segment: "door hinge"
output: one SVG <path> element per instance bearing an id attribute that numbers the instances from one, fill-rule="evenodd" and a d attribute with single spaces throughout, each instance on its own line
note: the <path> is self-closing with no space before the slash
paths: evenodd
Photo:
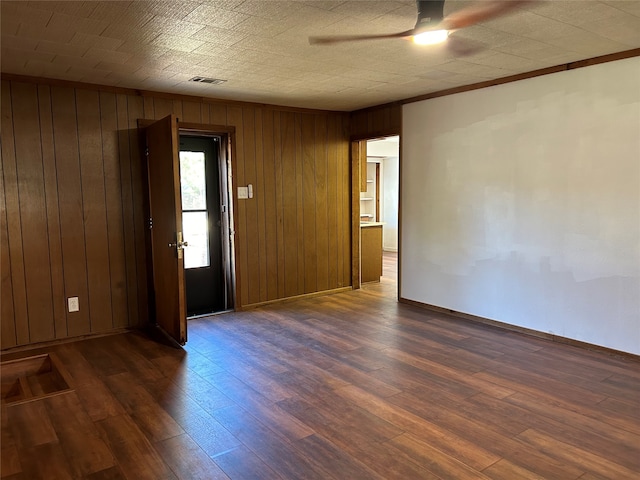
<path id="1" fill-rule="evenodd" d="M 148 219 L 148 228 L 150 231 L 153 227 L 153 220 L 150 216 Z"/>
<path id="2" fill-rule="evenodd" d="M 147 156 L 148 158 L 149 154 L 149 148 L 147 147 L 145 147 L 145 156 Z"/>

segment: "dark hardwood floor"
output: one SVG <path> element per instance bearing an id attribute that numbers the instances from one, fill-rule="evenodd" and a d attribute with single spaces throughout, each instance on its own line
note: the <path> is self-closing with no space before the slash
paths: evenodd
<path id="1" fill-rule="evenodd" d="M 269 306 L 264 308 L 189 322 L 189 341 L 184 351 L 161 345 L 136 332 L 67 343 L 49 348 L 66 367 L 75 390 L 33 402 L 2 406 L 2 479 L 176 479 L 559 479 L 633 479 L 640 475 L 640 362 L 543 340 L 431 313 L 396 303 L 393 256 L 386 255 L 383 282 L 366 286 L 363 290 Z"/>

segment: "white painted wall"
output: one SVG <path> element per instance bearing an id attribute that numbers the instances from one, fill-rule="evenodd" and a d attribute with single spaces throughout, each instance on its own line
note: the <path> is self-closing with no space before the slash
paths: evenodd
<path id="1" fill-rule="evenodd" d="M 401 297 L 640 355 L 640 57 L 617 61 L 406 105 L 403 110 L 402 233 Z"/>
<path id="2" fill-rule="evenodd" d="M 399 136 L 393 136 L 381 139 L 371 140 L 367 141 L 367 155 L 370 156 L 380 157 L 381 168 L 380 217 L 379 221 L 384 222 L 383 229 L 383 250 L 396 252 L 398 249 L 398 212 L 399 190 Z"/>
<path id="3" fill-rule="evenodd" d="M 383 250 L 388 251 L 397 252 L 398 248 L 398 216 L 399 184 L 399 160 L 397 151 L 396 156 L 388 157 L 384 157 L 382 161 L 381 179 L 381 221 L 384 222 L 383 231 Z"/>

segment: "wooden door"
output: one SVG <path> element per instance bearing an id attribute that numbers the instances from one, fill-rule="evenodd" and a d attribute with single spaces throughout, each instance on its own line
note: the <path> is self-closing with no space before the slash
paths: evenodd
<path id="1" fill-rule="evenodd" d="M 152 261 L 155 313 L 155 322 L 166 334 L 181 345 L 186 344 L 187 334 L 186 307 L 183 250 L 182 225 L 182 213 L 179 164 L 179 141 L 177 119 L 173 114 L 146 127 L 147 164 L 148 171 Z"/>

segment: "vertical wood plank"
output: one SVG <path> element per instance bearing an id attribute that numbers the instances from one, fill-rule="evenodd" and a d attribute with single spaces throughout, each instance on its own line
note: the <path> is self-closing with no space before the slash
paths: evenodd
<path id="1" fill-rule="evenodd" d="M 340 139 L 343 139 L 341 153 L 343 169 L 342 180 L 343 195 L 342 197 L 343 201 L 341 218 L 343 223 L 343 230 L 342 234 L 343 244 L 343 261 L 344 265 L 343 278 L 343 286 L 352 285 L 352 266 L 351 261 L 356 252 L 354 252 L 351 245 L 352 241 L 352 197 L 353 191 L 359 196 L 357 184 L 353 186 L 351 184 L 351 179 L 355 175 L 352 170 L 349 153 L 350 147 L 348 140 L 349 138 L 349 127 L 347 118 L 342 116 L 341 121 Z M 359 236 L 359 218 L 356 232 Z M 355 205 L 359 207 L 359 197 Z"/>
<path id="2" fill-rule="evenodd" d="M 16 168 L 18 180 L 19 211 L 22 228 L 22 241 L 29 322 L 30 342 L 44 341 L 55 338 L 53 312 L 45 196 L 37 92 L 37 85 L 15 82 L 12 88 L 12 99 Z"/>
<path id="3" fill-rule="evenodd" d="M 328 170 L 327 159 L 328 151 L 327 147 L 328 143 L 327 128 L 327 115 L 317 115 L 315 118 L 315 178 L 316 210 L 315 223 L 316 221 L 316 245 L 315 249 L 317 253 L 317 290 L 321 291 L 329 289 L 329 270 L 330 254 L 328 246 L 329 242 L 329 228 L 327 186 L 327 174 Z"/>
<path id="4" fill-rule="evenodd" d="M 111 307 L 113 315 L 112 327 L 128 325 L 128 307 L 129 303 L 126 272 L 125 239 L 123 225 L 123 218 L 121 176 L 119 157 L 120 151 L 119 141 L 117 100 L 115 95 L 107 92 L 100 92 L 100 115 L 104 177 L 109 261 L 111 300 Z"/>
<path id="5" fill-rule="evenodd" d="M 338 208 L 339 171 L 338 154 L 337 116 L 332 114 L 328 116 L 327 123 L 327 174 L 326 189 L 328 252 L 328 288 L 332 289 L 338 287 L 339 270 L 338 265 L 341 261 L 339 245 L 338 230 L 339 217 Z"/>
<path id="6" fill-rule="evenodd" d="M 179 116 L 181 122 L 185 122 L 198 123 L 202 123 L 201 108 L 201 104 L 195 102 L 187 101 L 183 101 L 182 104 L 182 116 Z"/>
<path id="7" fill-rule="evenodd" d="M 68 336 L 66 312 L 66 304 L 64 288 L 64 276 L 61 239 L 59 203 L 57 184 L 57 168 L 54 153 L 54 145 L 50 90 L 49 86 L 39 85 L 38 90 L 41 140 L 43 160 L 43 167 L 48 229 L 49 257 L 51 273 L 51 282 L 53 302 L 54 329 L 56 338 L 64 338 Z"/>
<path id="8" fill-rule="evenodd" d="M 154 117 L 153 118 L 157 120 L 164 118 L 170 114 L 174 113 L 174 105 L 173 101 L 165 98 L 158 97 L 153 99 L 154 109 L 153 113 Z"/>
<path id="9" fill-rule="evenodd" d="M 0 348 L 8 348 L 17 345 L 15 318 L 13 303 L 13 291 L 11 277 L 11 267 L 10 254 L 8 240 L 7 217 L 4 182 L 3 181 L 2 195 L 0 195 L 0 263 L 1 267 L 0 300 Z M 3 162 L 0 162 L 0 173 L 4 178 L 3 171 Z"/>
<path id="10" fill-rule="evenodd" d="M 368 120 L 366 111 L 359 111 L 351 113 L 351 133 L 355 135 L 359 135 L 366 131 L 368 127 Z"/>
<path id="11" fill-rule="evenodd" d="M 400 135 L 402 131 L 402 106 L 398 105 L 390 109 L 390 120 L 389 129 L 396 133 L 396 134 Z"/>
<path id="12" fill-rule="evenodd" d="M 281 112 L 282 157 L 283 213 L 284 267 L 285 297 L 298 295 L 298 243 L 297 238 L 298 234 L 297 217 L 296 173 L 295 150 L 295 114 L 288 112 Z"/>
<path id="13" fill-rule="evenodd" d="M 209 104 L 210 119 L 210 123 L 214 125 L 233 125 L 232 120 L 228 119 L 227 105 L 217 104 Z"/>
<path id="14" fill-rule="evenodd" d="M 247 281 L 248 276 L 246 228 L 247 228 L 246 216 L 247 200 L 238 200 L 236 195 L 237 187 L 246 185 L 245 172 L 245 153 L 244 124 L 243 111 L 241 107 L 229 107 L 227 114 L 229 125 L 236 126 L 236 151 L 234 156 L 235 160 L 236 173 L 233 196 L 236 208 L 236 215 L 237 223 L 235 227 L 236 234 L 235 237 L 236 257 L 241 285 L 239 296 L 241 306 L 249 304 L 249 297 Z"/>
<path id="15" fill-rule="evenodd" d="M 183 118 L 184 113 L 183 108 L 183 102 L 180 100 L 173 100 L 171 101 L 172 105 L 172 113 L 177 117 L 179 121 L 184 121 Z"/>
<path id="16" fill-rule="evenodd" d="M 134 148 L 131 144 L 131 139 L 136 135 L 130 131 L 130 109 L 133 109 L 133 100 L 129 96 L 118 94 L 116 98 L 116 126 L 118 137 L 118 163 L 119 177 L 113 180 L 118 182 L 121 193 L 121 211 L 125 269 L 124 267 L 125 281 L 124 287 L 126 290 L 128 299 L 127 306 L 127 312 L 126 316 L 114 315 L 114 327 L 124 327 L 135 323 L 138 316 L 138 281 L 136 257 L 137 251 L 137 240 L 135 235 L 134 216 L 133 212 L 134 208 L 131 157 Z"/>
<path id="17" fill-rule="evenodd" d="M 88 305 L 92 332 L 103 332 L 113 328 L 113 322 L 110 277 L 110 267 L 104 168 L 102 146 L 102 135 L 100 121 L 100 97 L 97 91 L 76 89 L 76 98 L 78 129 L 78 142 L 84 222 L 85 244 L 89 298 Z"/>
<path id="18" fill-rule="evenodd" d="M 351 186 L 351 231 L 352 235 L 351 250 L 351 283 L 354 288 L 360 288 L 360 262 L 361 248 L 360 222 L 359 213 L 360 215 L 359 203 L 362 173 L 361 166 L 366 164 L 366 156 L 363 160 L 363 145 L 366 141 L 354 141 L 351 145 L 351 171 L 353 174 Z"/>
<path id="19" fill-rule="evenodd" d="M 272 300 L 278 298 L 278 258 L 277 237 L 278 217 L 276 209 L 276 184 L 274 142 L 274 110 L 265 110 L 263 126 L 263 159 L 262 163 L 263 193 L 263 208 L 259 215 L 263 217 L 264 229 L 264 249 L 261 253 L 265 266 L 265 274 L 261 281 L 261 287 L 264 282 L 266 300 Z"/>
<path id="20" fill-rule="evenodd" d="M 149 314 L 147 273 L 146 266 L 146 239 L 145 206 L 148 202 L 148 197 L 146 189 L 147 176 L 146 169 L 146 164 L 140 143 L 140 133 L 137 127 L 137 120 L 143 115 L 143 108 L 142 99 L 137 96 L 128 96 L 128 124 L 130 155 L 130 169 L 131 189 L 133 205 L 133 237 L 135 244 L 135 267 L 137 281 L 136 286 L 138 298 L 137 303 L 138 310 L 136 317 L 130 319 L 130 326 L 143 325 L 147 323 Z"/>
<path id="21" fill-rule="evenodd" d="M 297 273 L 296 296 L 305 293 L 305 254 L 304 231 L 304 179 L 303 164 L 302 141 L 302 113 L 294 114 L 295 120 L 294 125 L 295 139 L 293 160 L 296 166 L 294 180 L 296 195 L 296 216 L 297 230 L 296 234 L 297 244 Z"/>
<path id="22" fill-rule="evenodd" d="M 254 187 L 254 199 L 256 219 L 248 217 L 248 221 L 257 220 L 257 239 L 258 243 L 256 251 L 258 263 L 258 289 L 257 301 L 267 301 L 267 260 L 265 204 L 265 192 L 267 188 L 267 183 L 271 183 L 271 179 L 265 178 L 264 170 L 265 154 L 265 143 L 264 139 L 265 131 L 265 123 L 269 123 L 269 114 L 262 108 L 256 108 L 255 113 L 255 139 L 254 178 L 255 182 Z"/>
<path id="23" fill-rule="evenodd" d="M 262 188 L 256 182 L 257 138 L 260 134 L 258 129 L 257 116 L 257 109 L 253 107 L 243 107 L 242 115 L 243 123 L 243 149 L 244 179 L 242 185 L 252 184 L 254 189 L 254 198 L 242 201 L 245 208 L 245 230 L 243 234 L 244 243 L 246 247 L 246 270 L 247 274 L 243 276 L 245 280 L 245 287 L 248 291 L 248 304 L 260 302 L 260 264 L 259 249 L 258 208 L 258 199 L 256 193 Z"/>
<path id="24" fill-rule="evenodd" d="M 367 163 L 366 142 L 358 142 L 358 147 L 357 154 L 359 170 L 360 188 L 360 192 L 367 192 Z"/>
<path id="25" fill-rule="evenodd" d="M 284 298 L 285 294 L 285 247 L 284 224 L 283 174 L 282 124 L 282 114 L 278 111 L 273 111 L 274 157 L 275 197 L 275 209 L 276 213 L 275 220 L 276 224 L 277 260 L 277 270 L 278 274 L 277 283 L 277 298 Z"/>
<path id="26" fill-rule="evenodd" d="M 10 82 L 2 82 L 2 142 L 3 204 L 4 210 L 3 215 L 6 219 L 7 243 L 9 259 L 7 264 L 3 262 L 2 275 L 9 274 L 12 298 L 12 318 L 16 334 L 16 344 L 21 345 L 29 343 L 29 329 L 26 288 L 22 242 L 22 228 L 20 215 L 15 152 L 13 118 L 12 111 L 11 86 Z M 8 281 L 3 281 L 3 313 L 4 311 L 5 296 L 9 294 Z M 3 316 L 3 329 L 5 320 Z"/>
<path id="27" fill-rule="evenodd" d="M 210 118 L 210 109 L 208 104 L 204 103 L 200 103 L 199 105 L 201 112 L 201 122 L 204 124 L 209 124 L 211 123 Z"/>
<path id="28" fill-rule="evenodd" d="M 151 120 L 156 118 L 155 113 L 154 98 L 146 96 L 142 98 L 143 106 L 143 118 Z"/>
<path id="29" fill-rule="evenodd" d="M 301 119 L 302 169 L 302 188 L 303 194 L 302 201 L 303 223 L 304 265 L 304 293 L 316 292 L 317 287 L 317 275 L 318 253 L 316 246 L 316 197 L 315 146 L 316 142 L 315 135 L 315 115 L 305 114 Z"/>
<path id="30" fill-rule="evenodd" d="M 345 256 L 343 236 L 344 236 L 343 206 L 344 200 L 343 178 L 345 174 L 344 170 L 342 149 L 337 146 L 336 151 L 337 177 L 334 180 L 337 186 L 337 228 L 338 232 L 337 236 L 338 266 L 337 264 L 338 286 L 344 286 L 344 256 Z M 342 128 L 342 123 L 338 117 L 336 124 L 336 140 L 341 138 L 340 132 Z"/>
<path id="31" fill-rule="evenodd" d="M 60 220 L 66 297 L 79 296 L 80 312 L 67 313 L 68 332 L 70 336 L 84 335 L 91 331 L 89 316 L 88 301 L 87 263 L 84 230 L 80 162 L 79 158 L 75 92 L 72 88 L 55 86 L 51 91 L 54 134 L 60 213 Z"/>
<path id="32" fill-rule="evenodd" d="M 337 175 L 335 179 L 337 191 L 337 195 L 336 199 L 337 203 L 336 207 L 337 217 L 337 260 L 337 277 L 338 287 L 344 286 L 345 268 L 344 258 L 347 253 L 344 248 L 344 214 L 345 216 L 344 207 L 344 177 L 349 174 L 345 171 L 343 150 L 338 146 L 336 149 L 336 163 Z M 342 126 L 342 121 L 338 118 L 336 122 L 335 131 L 335 135 L 336 141 L 341 138 Z"/>

